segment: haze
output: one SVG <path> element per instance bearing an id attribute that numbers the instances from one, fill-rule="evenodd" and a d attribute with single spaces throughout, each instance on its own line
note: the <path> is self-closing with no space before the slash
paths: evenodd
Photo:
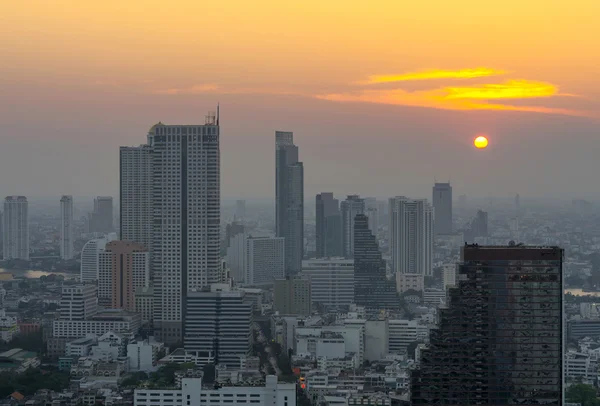
<path id="1" fill-rule="evenodd" d="M 451 179 L 456 195 L 511 195 L 600 198 L 597 176 L 600 171 L 599 74 L 600 2 L 593 0 L 432 1 L 428 2 L 307 0 L 301 2 L 224 0 L 217 2 L 177 1 L 20 1 L 3 3 L 0 20 L 0 195 L 56 196 L 63 194 L 85 196 L 118 194 L 118 146 L 142 144 L 149 128 L 158 121 L 174 124 L 203 123 L 206 112 L 221 104 L 222 197 L 274 197 L 274 130 L 293 131 L 305 168 L 305 196 L 328 190 L 338 194 L 429 196 L 432 182 Z M 484 152 L 472 148 L 473 137 L 479 133 L 489 134 L 490 145 Z"/>

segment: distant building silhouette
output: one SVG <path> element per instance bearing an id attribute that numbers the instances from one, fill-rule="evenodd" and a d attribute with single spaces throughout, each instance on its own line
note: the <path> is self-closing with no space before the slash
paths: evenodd
<path id="1" fill-rule="evenodd" d="M 315 231 L 316 241 L 316 258 L 337 257 L 342 255 L 342 235 L 341 214 L 339 206 L 339 201 L 333 197 L 333 193 L 321 193 L 316 196 L 316 227 Z"/>
<path id="2" fill-rule="evenodd" d="M 346 199 L 341 202 L 342 228 L 343 252 L 344 257 L 349 258 L 353 258 L 354 254 L 354 223 L 355 217 L 359 214 L 365 214 L 365 201 L 358 195 L 348 195 Z"/>
<path id="3" fill-rule="evenodd" d="M 452 234 L 453 230 L 453 215 L 452 188 L 450 183 L 435 183 L 432 193 L 432 203 L 434 211 L 434 230 L 435 234 Z"/>
<path id="4" fill-rule="evenodd" d="M 29 261 L 29 231 L 28 202 L 26 196 L 7 196 L 4 201 L 3 222 L 3 227 L 2 231 L 3 235 L 3 256 L 4 260 L 18 259 Z"/>
<path id="5" fill-rule="evenodd" d="M 285 238 L 285 250 L 286 274 L 292 275 L 300 272 L 302 267 L 302 261 L 304 254 L 304 172 L 303 163 L 299 161 L 298 148 L 293 141 L 293 132 L 276 131 L 276 236 Z"/>
<path id="6" fill-rule="evenodd" d="M 60 255 L 62 260 L 69 260 L 73 258 L 73 200 L 72 196 L 63 195 L 60 200 L 61 214 L 60 243 Z"/>

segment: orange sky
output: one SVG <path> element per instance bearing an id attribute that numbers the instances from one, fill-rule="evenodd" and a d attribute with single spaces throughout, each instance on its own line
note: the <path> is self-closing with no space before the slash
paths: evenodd
<path id="1" fill-rule="evenodd" d="M 597 22 L 600 6 L 598 0 L 538 0 L 374 1 L 320 0 L 287 1 L 275 0 L 167 1 L 139 1 L 21 0 L 3 4 L 0 23 L 1 80 L 35 80 L 39 85 L 80 86 L 116 86 L 146 93 L 224 92 L 294 94 L 337 101 L 356 101 L 457 109 L 501 109 L 493 96 L 489 99 L 477 97 L 478 102 L 449 102 L 449 88 L 502 86 L 511 83 L 542 83 L 557 90 L 542 98 L 558 98 L 558 92 L 583 96 L 578 98 L 562 98 L 548 105 L 547 100 L 527 101 L 529 110 L 594 115 L 596 104 L 588 98 L 600 94 L 600 84 L 597 80 L 600 63 L 600 26 Z M 407 83 L 389 82 L 385 86 L 357 88 L 356 84 L 378 75 L 394 76 L 435 70 L 454 72 L 481 69 L 505 73 L 469 79 L 440 75 L 425 86 L 420 82 L 417 94 Z M 510 98 L 519 99 L 522 92 L 514 91 Z"/>
<path id="2" fill-rule="evenodd" d="M 224 196 L 273 196 L 273 131 L 293 130 L 306 166 L 306 196 L 324 191 L 346 194 L 430 196 L 431 179 L 452 176 L 457 193 L 554 194 L 558 183 L 562 195 L 600 191 L 596 175 L 600 170 L 598 142 L 600 110 L 600 0 L 213 0 L 0 0 L 0 173 L 11 173 L 26 161 L 29 169 L 14 176 L 0 176 L 0 194 L 55 194 L 116 195 L 118 186 L 118 146 L 144 143 L 147 129 L 156 122 L 197 123 L 220 101 L 222 117 L 222 184 Z M 491 135 L 487 155 L 473 155 L 472 138 L 480 132 Z"/>

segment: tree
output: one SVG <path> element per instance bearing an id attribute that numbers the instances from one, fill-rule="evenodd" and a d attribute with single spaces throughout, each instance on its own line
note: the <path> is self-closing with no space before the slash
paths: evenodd
<path id="1" fill-rule="evenodd" d="M 600 406 L 600 401 L 597 397 L 597 392 L 595 388 L 591 385 L 580 384 L 576 384 L 569 387 L 566 393 L 566 398 L 568 402 L 579 403 L 583 406 Z"/>

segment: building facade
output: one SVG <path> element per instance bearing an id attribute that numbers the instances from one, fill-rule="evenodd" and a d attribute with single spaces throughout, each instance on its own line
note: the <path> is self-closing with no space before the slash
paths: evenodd
<path id="1" fill-rule="evenodd" d="M 86 320 L 95 315 L 98 311 L 97 287 L 93 284 L 82 284 L 78 285 L 67 285 L 63 286 L 60 304 L 60 320 L 79 321 Z"/>
<path id="2" fill-rule="evenodd" d="M 120 239 L 141 244 L 150 251 L 152 247 L 153 202 L 152 171 L 152 148 L 148 145 L 143 145 L 136 147 L 120 147 Z"/>
<path id="3" fill-rule="evenodd" d="M 453 230 L 453 215 L 452 188 L 449 182 L 447 183 L 435 183 L 432 192 L 432 201 L 434 213 L 434 228 L 435 234 L 452 234 Z"/>
<path id="4" fill-rule="evenodd" d="M 463 247 L 458 286 L 450 289 L 448 308 L 440 309 L 438 328 L 431 331 L 429 348 L 422 350 L 420 368 L 412 372 L 411 397 L 412 405 L 449 404 L 463 405 L 490 404 L 498 405 L 515 404 L 529 405 L 540 404 L 563 405 L 563 295 L 562 272 L 563 250 L 557 247 L 537 247 L 513 246 L 484 246 L 472 245 Z"/>
<path id="5" fill-rule="evenodd" d="M 187 298 L 187 312 L 185 320 L 184 349 L 197 355 L 210 352 L 214 354 L 216 363 L 226 365 L 230 367 L 239 367 L 241 358 L 250 356 L 252 345 L 252 304 L 244 300 L 244 291 L 231 290 L 227 284 L 213 284 L 209 290 L 194 292 L 189 292 Z"/>
<path id="6" fill-rule="evenodd" d="M 343 255 L 347 258 L 353 258 L 354 254 L 354 223 L 355 217 L 359 214 L 365 214 L 365 203 L 363 199 L 361 199 L 359 195 L 348 195 L 346 200 L 341 202 L 342 231 L 343 249 Z"/>
<path id="7" fill-rule="evenodd" d="M 285 238 L 285 248 L 286 274 L 292 275 L 301 271 L 302 261 L 304 254 L 304 172 L 303 163 L 299 161 L 298 147 L 293 143 L 293 132 L 276 131 L 276 236 Z"/>
<path id="8" fill-rule="evenodd" d="M 392 272 L 399 273 L 419 274 L 427 276 L 432 275 L 433 267 L 433 210 L 425 199 L 411 199 L 400 196 L 389 199 L 390 215 L 390 248 L 392 259 Z"/>
<path id="9" fill-rule="evenodd" d="M 90 213 L 88 221 L 88 231 L 91 233 L 110 233 L 114 231 L 113 220 L 114 222 L 113 205 L 113 198 L 109 196 L 99 196 L 94 199 L 94 209 L 92 213 Z"/>
<path id="10" fill-rule="evenodd" d="M 302 275 L 308 277 L 311 282 L 311 301 L 313 305 L 321 305 L 331 309 L 341 309 L 348 306 L 354 302 L 354 260 L 341 258 L 326 258 L 322 259 L 313 259 L 303 261 L 303 266 Z"/>
<path id="11" fill-rule="evenodd" d="M 246 239 L 246 250 L 245 273 L 244 282 L 249 285 L 272 285 L 275 279 L 281 279 L 285 277 L 285 243 L 284 238 L 278 237 L 273 238 L 269 237 L 250 237 Z"/>
<path id="12" fill-rule="evenodd" d="M 359 214 L 355 217 L 354 224 L 354 303 L 369 309 L 397 309 L 399 305 L 394 282 L 388 280 L 386 274 L 386 266 L 384 261 L 376 239 L 369 227 L 368 217 L 363 214 Z"/>
<path id="13" fill-rule="evenodd" d="M 264 385 L 258 386 L 223 386 L 216 389 L 204 389 L 201 378 L 182 378 L 181 388 L 167 389 L 136 389 L 134 393 L 134 406 L 198 406 L 203 405 L 220 406 L 243 405 L 270 406 L 296 406 L 296 383 L 278 383 L 277 377 L 273 375 L 268 375 Z"/>
<path id="14" fill-rule="evenodd" d="M 342 231 L 341 214 L 339 206 L 339 201 L 333 197 L 333 193 L 321 193 L 316 196 L 316 227 L 315 231 L 316 243 L 316 258 L 338 257 L 343 255 L 342 244 Z"/>
<path id="15" fill-rule="evenodd" d="M 60 200 L 61 216 L 60 241 L 60 251 L 61 259 L 65 260 L 69 260 L 73 258 L 73 200 L 72 196 L 63 195 Z"/>
<path id="16" fill-rule="evenodd" d="M 91 240 L 89 241 L 83 246 L 81 254 L 80 275 L 80 282 L 91 282 L 98 281 L 99 277 L 99 261 L 100 255 L 104 250 L 107 243 L 117 238 L 116 235 L 112 234 L 105 237 Z"/>
<path id="17" fill-rule="evenodd" d="M 3 227 L 2 231 L 3 235 L 3 256 L 4 260 L 18 259 L 29 261 L 29 232 L 28 209 L 28 202 L 26 196 L 7 196 L 4 201 L 3 222 Z"/>
<path id="18" fill-rule="evenodd" d="M 154 310 L 154 328 L 158 339 L 168 344 L 182 340 L 187 292 L 217 282 L 221 279 L 220 240 L 220 150 L 218 117 L 209 113 L 204 125 L 167 125 L 159 123 L 151 128 L 148 135 L 149 144 L 152 148 L 153 221 L 152 244 L 152 264 L 155 299 Z"/>
<path id="19" fill-rule="evenodd" d="M 282 315 L 299 315 L 306 316 L 310 315 L 312 311 L 311 294 L 311 280 L 307 277 L 296 277 L 294 278 L 288 277 L 285 279 L 275 280 L 274 285 L 274 301 L 273 305 L 274 309 Z"/>
<path id="20" fill-rule="evenodd" d="M 132 312 L 136 310 L 135 294 L 138 289 L 148 287 L 150 282 L 149 267 L 150 260 L 148 251 L 142 244 L 118 240 L 109 242 L 99 256 L 99 267 L 98 296 L 99 304 L 109 308 L 124 309 Z"/>

